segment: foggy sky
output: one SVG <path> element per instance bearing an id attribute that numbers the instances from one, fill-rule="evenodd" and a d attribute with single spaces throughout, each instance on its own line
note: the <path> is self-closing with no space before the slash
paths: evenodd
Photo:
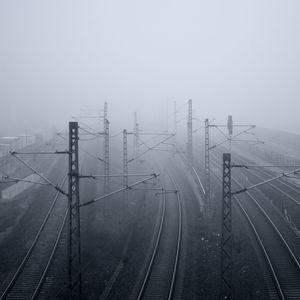
<path id="1" fill-rule="evenodd" d="M 172 101 L 178 101 L 178 107 L 186 109 L 185 103 L 189 98 L 193 99 L 196 114 L 201 120 L 207 117 L 225 121 L 227 114 L 233 114 L 235 122 L 255 124 L 266 127 L 280 128 L 300 133 L 300 1 L 296 0 L 238 0 L 234 1 L 192 0 L 179 1 L 171 0 L 102 1 L 32 0 L 0 0 L 0 134 L 14 134 L 26 129 L 33 131 L 54 125 L 59 128 L 82 109 L 101 109 L 104 101 L 108 100 L 111 122 L 121 122 L 120 126 L 132 126 L 134 110 L 138 112 L 142 122 L 153 122 L 166 119 L 167 108 L 172 109 Z"/>

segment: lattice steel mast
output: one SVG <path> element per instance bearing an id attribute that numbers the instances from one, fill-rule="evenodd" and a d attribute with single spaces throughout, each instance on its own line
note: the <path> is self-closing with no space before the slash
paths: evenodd
<path id="1" fill-rule="evenodd" d="M 222 196 L 222 230 L 221 253 L 221 280 L 220 299 L 225 299 L 229 300 L 232 299 L 232 241 L 232 225 L 231 194 L 231 153 L 223 153 L 223 173 Z"/>
<path id="2" fill-rule="evenodd" d="M 80 205 L 79 196 L 79 156 L 78 139 L 79 141 L 78 132 L 78 122 L 69 122 L 69 172 L 68 177 L 69 181 L 68 190 L 69 222 L 69 230 L 68 253 L 68 274 L 69 278 L 68 287 L 68 295 L 69 299 L 81 299 L 82 292 L 81 275 L 81 253 L 80 230 L 80 214 L 79 203 Z"/>

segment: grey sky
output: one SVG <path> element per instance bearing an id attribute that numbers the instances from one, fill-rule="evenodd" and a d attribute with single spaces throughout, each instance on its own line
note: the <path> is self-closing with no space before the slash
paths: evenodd
<path id="1" fill-rule="evenodd" d="M 172 0 L 103 1 L 29 0 L 0 0 L 0 134 L 15 132 L 25 127 L 31 130 L 48 126 L 55 122 L 59 127 L 82 108 L 102 107 L 103 101 L 108 100 L 113 121 L 124 119 L 130 127 L 133 111 L 137 110 L 145 120 L 163 118 L 169 100 L 169 107 L 174 99 L 181 105 L 189 98 L 193 99 L 197 114 L 200 118 L 215 117 L 224 121 L 227 114 L 233 114 L 235 122 L 256 123 L 261 126 L 281 128 L 300 132 L 300 83 L 300 1 L 284 0 L 233 1 L 193 0 L 178 1 Z"/>

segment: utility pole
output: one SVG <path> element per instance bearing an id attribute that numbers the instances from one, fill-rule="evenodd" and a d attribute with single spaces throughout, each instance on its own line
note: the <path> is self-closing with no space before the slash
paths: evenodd
<path id="1" fill-rule="evenodd" d="M 28 144 L 28 133 L 26 128 L 25 133 L 25 148 Z M 23 147 L 24 147 L 24 146 L 23 145 Z"/>
<path id="2" fill-rule="evenodd" d="M 173 121 L 174 123 L 173 125 L 174 129 L 173 127 L 174 133 L 174 152 L 176 152 L 177 146 L 177 136 L 176 138 L 177 132 L 177 114 L 176 101 L 174 101 L 174 109 L 173 113 L 174 113 Z"/>
<path id="3" fill-rule="evenodd" d="M 127 132 L 125 128 L 123 131 L 123 187 L 127 187 L 128 185 L 128 156 L 127 139 Z M 128 191 L 126 188 L 123 193 L 123 199 L 127 206 L 128 195 Z"/>
<path id="4" fill-rule="evenodd" d="M 137 119 L 137 114 L 135 111 L 134 116 L 134 131 L 133 129 L 134 135 L 134 146 L 135 156 L 136 158 L 139 154 L 139 125 Z"/>
<path id="5" fill-rule="evenodd" d="M 223 173 L 222 196 L 222 222 L 221 261 L 221 281 L 220 300 L 224 299 L 228 300 L 232 299 L 232 221 L 231 198 L 232 195 L 231 190 L 231 153 L 223 153 Z"/>
<path id="6" fill-rule="evenodd" d="M 190 163 L 194 162 L 193 161 L 193 157 L 192 142 L 192 101 L 191 98 L 188 102 L 188 114 L 187 131 L 187 156 Z"/>
<path id="7" fill-rule="evenodd" d="M 218 124 L 220 125 L 213 124 L 209 124 L 208 118 L 205 121 L 205 200 L 209 199 L 210 201 L 206 203 L 211 203 L 209 209 L 211 209 L 211 214 L 213 214 L 213 207 L 211 201 L 211 194 L 206 192 L 206 190 L 210 190 L 210 168 L 209 163 L 211 150 L 224 144 L 229 142 L 229 152 L 231 155 L 232 142 L 235 141 L 247 142 L 251 142 L 251 140 L 241 140 L 235 139 L 238 137 L 249 132 L 251 129 L 255 128 L 255 125 L 238 125 L 240 124 L 233 125 L 232 115 L 228 116 L 227 124 Z M 226 139 L 210 147 L 209 137 L 210 139 L 209 132 L 209 128 L 218 128 L 226 137 Z M 246 128 L 237 133 L 233 134 L 233 127 L 240 128 Z M 225 132 L 221 131 L 221 128 L 227 128 L 228 132 L 228 136 Z M 252 141 L 257 142 L 257 139 Z"/>
<path id="8" fill-rule="evenodd" d="M 70 300 L 77 299 L 81 299 L 82 294 L 81 273 L 81 255 L 80 232 L 80 214 L 79 203 L 80 205 L 79 196 L 79 167 L 78 126 L 78 122 L 69 122 L 69 172 L 68 177 L 69 181 L 68 190 L 69 223 L 68 257 L 68 276 L 69 280 L 68 285 L 68 296 Z"/>
<path id="9" fill-rule="evenodd" d="M 139 150 L 139 144 L 140 146 L 139 141 L 140 134 L 139 129 L 139 125 L 137 122 L 136 127 L 136 157 L 138 157 L 140 153 Z"/>
<path id="10" fill-rule="evenodd" d="M 210 188 L 210 165 L 209 150 L 210 152 L 209 145 L 209 120 L 207 119 L 205 119 L 205 198 L 206 216 L 211 216 L 212 214 L 211 191 Z"/>
<path id="11" fill-rule="evenodd" d="M 231 153 L 232 136 L 233 132 L 233 122 L 232 117 L 230 114 L 228 117 L 227 126 L 229 138 L 228 137 L 229 141 L 229 152 Z"/>
<path id="12" fill-rule="evenodd" d="M 109 128 L 108 113 L 108 109 L 107 102 L 105 102 L 104 107 L 104 176 L 105 174 L 104 181 L 104 194 L 108 193 L 109 191 L 109 147 Z"/>

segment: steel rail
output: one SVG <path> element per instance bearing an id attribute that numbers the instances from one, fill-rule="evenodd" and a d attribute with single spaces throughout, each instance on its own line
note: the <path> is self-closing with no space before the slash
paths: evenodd
<path id="1" fill-rule="evenodd" d="M 266 218 L 270 223 L 285 246 L 288 251 L 290 255 L 297 267 L 299 272 L 300 272 L 300 264 L 296 256 L 292 250 L 276 225 L 269 216 L 263 207 L 258 203 L 257 199 L 247 191 L 245 193 L 248 195 L 257 206 Z M 238 186 L 242 187 L 242 186 L 239 181 L 232 177 L 232 179 Z M 221 180 L 221 178 L 218 179 Z"/>
<path id="2" fill-rule="evenodd" d="M 194 173 L 196 176 L 198 182 L 204 195 L 206 194 L 205 190 L 201 181 L 197 172 L 193 166 L 192 169 Z"/>
<path id="3" fill-rule="evenodd" d="M 179 218 L 178 231 L 177 245 L 176 250 L 176 254 L 174 264 L 173 272 L 172 274 L 172 278 L 169 290 L 168 300 L 171 300 L 173 293 L 176 277 L 178 266 L 180 250 L 181 241 L 182 225 L 182 211 L 181 204 L 180 193 L 177 185 L 173 178 L 168 174 L 169 177 L 173 183 L 174 186 L 177 190 L 176 194 L 178 205 Z"/>
<path id="4" fill-rule="evenodd" d="M 276 288 L 280 297 L 280 299 L 284 300 L 285 298 L 276 273 L 274 269 L 274 267 L 269 256 L 265 247 L 260 236 L 255 227 L 250 217 L 240 202 L 237 198 L 238 197 L 234 197 L 238 205 L 245 216 L 253 231 L 255 235 L 262 250 L 266 260 L 268 264 L 272 274 L 273 280 L 274 278 Z"/>
<path id="5" fill-rule="evenodd" d="M 259 208 L 260 210 L 266 218 L 271 224 L 274 229 L 278 235 L 288 251 L 295 263 L 300 273 L 300 266 L 299 262 L 296 257 L 292 250 L 276 225 L 269 216 L 263 207 L 260 205 L 255 197 L 248 192 L 245 193 L 254 201 L 254 202 Z M 240 186 L 242 185 L 236 180 L 237 179 L 232 178 L 233 181 Z"/>
<path id="6" fill-rule="evenodd" d="M 200 186 L 203 193 L 205 196 L 205 191 L 204 187 L 196 170 L 195 169 L 188 160 L 186 156 L 183 152 L 179 152 L 179 154 L 185 163 L 192 169 Z"/>
<path id="7" fill-rule="evenodd" d="M 283 236 L 278 228 L 268 215 L 266 211 L 265 210 L 249 192 L 245 192 L 251 199 L 254 202 L 261 212 L 265 217 L 265 219 L 269 222 L 286 249 L 290 257 L 293 261 L 295 265 L 299 272 L 300 272 L 300 264 L 285 238 Z M 270 258 L 268 254 L 268 258 L 267 260 L 269 267 L 270 267 L 273 278 L 275 282 L 276 288 L 278 291 L 279 295 L 281 299 L 285 299 L 284 293 L 280 283 L 278 279 L 278 273 L 277 275 L 275 271 L 276 277 L 273 276 L 274 275 L 272 269 L 274 269 L 274 265 L 273 264 L 269 264 L 269 260 Z M 216 176 L 219 181 L 223 181 L 222 180 L 213 170 L 212 173 Z M 232 178 L 232 180 L 237 183 L 236 184 L 240 185 L 240 184 L 236 179 Z M 235 195 L 234 197 L 235 201 L 237 199 Z M 215 161 L 213 163 L 216 165 Z"/>
<path id="8" fill-rule="evenodd" d="M 31 298 L 31 300 L 32 300 L 36 299 L 38 295 L 43 284 L 52 262 L 57 249 L 59 244 L 60 239 L 62 235 L 67 219 L 69 211 L 68 209 L 67 209 L 61 226 L 59 231 L 54 245 L 50 256 L 48 261 L 46 265 L 42 275 L 39 281 Z"/>
<path id="9" fill-rule="evenodd" d="M 35 247 L 41 235 L 42 231 L 43 231 L 50 216 L 58 199 L 61 194 L 59 191 L 57 191 L 52 203 L 40 227 L 36 235 L 34 240 L 31 245 L 26 254 L 19 265 L 18 269 L 17 269 L 12 278 L 9 282 L 4 291 L 0 297 L 0 300 L 5 299 L 17 280 L 25 266 Z M 61 188 L 63 187 L 66 181 L 67 177 L 67 174 L 63 179 L 61 184 Z"/>
<path id="10" fill-rule="evenodd" d="M 153 265 L 155 258 L 157 254 L 157 251 L 161 236 L 163 226 L 165 218 L 166 200 L 166 195 L 164 192 L 163 197 L 163 206 L 162 211 L 159 228 L 156 239 L 155 244 L 151 257 L 145 276 L 141 287 L 138 295 L 137 300 L 141 300 L 144 294 L 147 284 Z"/>
<path id="11" fill-rule="evenodd" d="M 178 190 L 175 182 L 171 176 L 167 173 L 168 176 L 174 185 L 176 196 L 178 208 L 178 224 L 176 242 L 176 251 L 175 251 L 173 263 L 170 276 L 170 280 L 167 292 L 166 299 L 171 300 L 173 296 L 176 278 L 178 267 L 181 243 L 182 221 L 182 216 L 181 201 L 180 194 Z M 159 250 L 158 251 L 159 246 L 162 242 L 161 237 L 165 222 L 166 210 L 166 193 L 164 193 L 164 205 L 163 216 L 161 220 L 159 230 L 150 262 L 147 269 L 142 285 L 137 298 L 139 300 L 143 299 L 150 279 L 151 273 L 155 264 L 155 259 L 157 258 Z"/>
<path id="12" fill-rule="evenodd" d="M 275 287 L 278 293 L 278 295 L 282 300 L 286 299 L 283 293 L 282 288 L 280 283 L 276 272 L 274 268 L 274 266 L 263 243 L 261 238 L 257 231 L 257 230 L 250 217 L 235 195 L 233 196 L 237 203 L 240 208 L 244 214 L 252 229 L 258 241 L 260 247 L 263 253 L 268 266 L 271 272 L 272 277 L 275 284 Z M 215 172 L 211 170 L 211 173 L 216 177 L 218 181 L 222 182 L 222 179 Z"/>

